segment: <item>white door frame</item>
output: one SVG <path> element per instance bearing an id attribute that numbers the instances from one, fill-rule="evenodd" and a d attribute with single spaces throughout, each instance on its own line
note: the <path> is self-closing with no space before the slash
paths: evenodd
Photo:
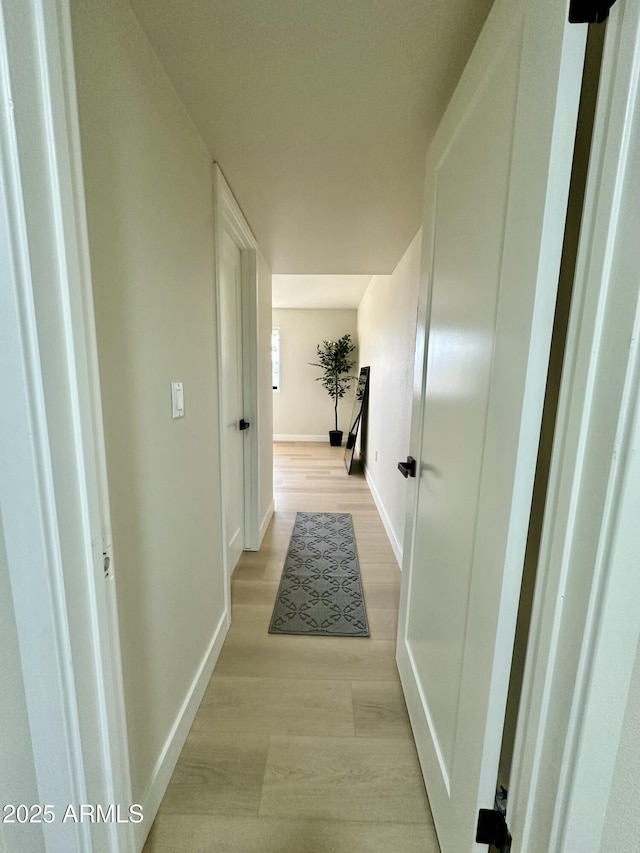
<path id="1" fill-rule="evenodd" d="M 637 563 L 640 546 L 638 511 L 640 504 L 640 355 L 637 343 L 640 335 L 638 217 L 637 189 L 640 184 L 640 3 L 636 0 L 618 0 L 608 21 L 559 407 L 509 796 L 508 821 L 514 837 L 514 851 L 600 851 L 607 810 L 632 672 L 640 638 L 640 574 Z"/>
<path id="2" fill-rule="evenodd" d="M 0 10 L 0 181 L 0 255 L 5 276 L 2 291 L 2 363 L 8 370 L 5 398 L 12 403 L 2 407 L 0 497 L 35 770 L 41 803 L 80 803 L 121 804 L 125 811 L 132 804 L 101 410 L 68 0 L 7 0 Z M 58 820 L 42 825 L 46 851 L 132 853 L 136 849 L 131 824 L 69 824 Z M 105 574 L 104 555 L 112 560 Z"/>
<path id="3" fill-rule="evenodd" d="M 219 410 L 222 415 L 222 390 L 223 386 L 220 319 L 221 257 L 222 234 L 225 229 L 241 250 L 241 278 L 244 418 L 249 421 L 250 427 L 243 440 L 244 456 L 244 550 L 258 550 L 260 545 L 258 440 L 260 427 L 257 400 L 257 242 L 218 164 L 213 163 L 216 319 L 218 362 L 218 386 Z M 229 614 L 230 576 L 225 542 L 224 557 L 224 570 L 226 582 L 227 607 Z M 225 477 L 221 476 L 221 499 L 223 531 L 226 529 Z M 221 466 L 226 462 L 224 430 L 222 423 L 220 429 L 220 452 Z"/>

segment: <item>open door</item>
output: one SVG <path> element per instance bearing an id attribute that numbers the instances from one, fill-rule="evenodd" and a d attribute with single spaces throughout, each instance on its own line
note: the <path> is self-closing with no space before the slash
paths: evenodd
<path id="1" fill-rule="evenodd" d="M 409 500 L 398 643 L 398 664 L 442 853 L 463 853 L 487 848 L 476 842 L 478 811 L 493 804 L 554 313 L 587 26 L 568 24 L 567 4 L 554 1 L 497 0 L 428 153 L 416 378 L 410 453 L 418 461 Z"/>

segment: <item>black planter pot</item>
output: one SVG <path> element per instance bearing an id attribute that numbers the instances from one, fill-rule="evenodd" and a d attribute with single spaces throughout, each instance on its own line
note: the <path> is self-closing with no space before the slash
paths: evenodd
<path id="1" fill-rule="evenodd" d="M 330 445 L 338 447 L 342 445 L 343 431 L 339 430 L 330 430 L 329 435 Z"/>

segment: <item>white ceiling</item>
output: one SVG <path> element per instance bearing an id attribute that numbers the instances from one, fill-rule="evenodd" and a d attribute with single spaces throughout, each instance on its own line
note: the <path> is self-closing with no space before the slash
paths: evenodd
<path id="1" fill-rule="evenodd" d="M 371 275 L 305 275 L 273 274 L 272 308 L 303 308 L 320 309 L 324 308 L 347 309 L 357 309 L 367 287 L 371 279 Z"/>
<path id="2" fill-rule="evenodd" d="M 391 272 L 420 226 L 425 151 L 485 19 L 492 0 L 157 0 L 131 0 L 131 5 L 211 153 L 221 167 L 275 274 L 370 274 Z"/>

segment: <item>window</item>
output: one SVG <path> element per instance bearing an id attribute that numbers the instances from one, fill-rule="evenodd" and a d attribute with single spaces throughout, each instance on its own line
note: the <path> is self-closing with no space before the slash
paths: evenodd
<path id="1" fill-rule="evenodd" d="M 280 328 L 272 328 L 272 381 L 273 391 L 278 392 L 280 391 Z"/>

